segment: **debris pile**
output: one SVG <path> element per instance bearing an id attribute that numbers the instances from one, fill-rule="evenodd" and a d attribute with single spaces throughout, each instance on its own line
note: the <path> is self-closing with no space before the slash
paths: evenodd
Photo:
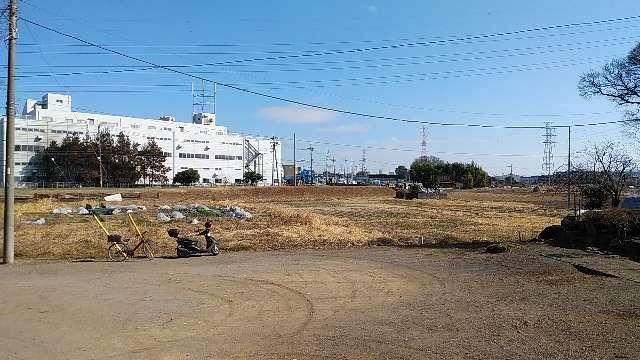
<path id="1" fill-rule="evenodd" d="M 24 224 L 39 225 L 44 225 L 46 221 L 45 220 L 44 218 L 38 218 L 38 219 L 31 221 L 23 221 L 20 223 Z"/>
<path id="2" fill-rule="evenodd" d="M 228 207 L 221 209 L 222 213 L 226 216 L 231 217 L 238 219 L 248 219 L 252 217 L 251 213 L 241 208 L 236 206 L 231 206 L 233 207 Z"/>
<path id="3" fill-rule="evenodd" d="M 147 211 L 146 207 L 142 205 L 108 205 L 100 204 L 94 207 L 88 204 L 84 207 L 79 207 L 74 209 L 63 207 L 53 209 L 52 213 L 58 215 L 68 215 L 72 214 L 85 215 L 113 215 L 124 212 L 130 212 Z"/>
<path id="4" fill-rule="evenodd" d="M 197 224 L 197 218 L 208 217 L 229 217 L 242 220 L 251 218 L 252 216 L 249 212 L 237 206 L 227 207 L 217 209 L 201 204 L 196 203 L 188 206 L 179 204 L 171 206 L 169 205 L 163 205 L 158 207 L 158 212 L 156 218 L 159 221 L 163 221 L 178 220 L 187 218 L 192 219 L 192 224 Z"/>

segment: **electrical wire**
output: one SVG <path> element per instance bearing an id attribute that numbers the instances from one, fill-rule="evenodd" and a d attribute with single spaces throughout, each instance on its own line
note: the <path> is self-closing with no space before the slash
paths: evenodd
<path id="1" fill-rule="evenodd" d="M 229 84 L 219 82 L 161 65 L 102 46 L 80 38 L 76 36 L 62 32 L 22 17 L 17 17 L 21 20 L 62 36 L 70 38 L 85 44 L 93 46 L 107 52 L 158 68 L 203 81 L 212 83 L 244 93 L 298 105 L 332 112 L 361 117 L 407 123 L 444 126 L 461 126 L 483 128 L 525 129 L 541 129 L 545 127 L 538 126 L 493 125 L 481 124 L 452 123 L 428 121 L 364 113 L 360 112 L 333 108 L 331 107 L 313 104 L 256 91 Z"/>
<path id="2" fill-rule="evenodd" d="M 475 56 L 479 54 L 492 53 L 498 53 L 540 48 L 553 48 L 559 46 L 575 45 L 573 44 L 565 44 L 515 49 L 508 49 L 452 54 L 441 54 L 422 56 L 400 57 L 391 58 L 350 60 L 317 62 L 300 63 L 296 65 L 330 64 L 353 63 L 398 60 L 407 59 L 405 60 L 456 56 L 454 58 L 423 61 L 414 61 L 406 63 L 376 63 L 364 65 L 357 65 L 309 68 L 292 68 L 257 70 L 229 70 L 195 71 L 190 73 L 195 74 L 253 73 L 274 73 L 278 72 L 289 73 L 329 71 L 376 69 L 383 68 L 463 62 L 525 56 L 540 55 L 551 53 L 569 51 L 575 51 L 615 45 L 624 45 L 628 43 L 611 43 L 618 39 L 601 40 L 584 42 L 584 44 L 593 43 L 602 43 L 602 45 L 550 50 L 533 52 L 510 53 L 491 56 Z M 126 72 L 143 72 L 147 74 L 155 74 L 148 71 L 155 68 L 148 67 L 133 68 L 121 70 L 111 70 L 57 73 L 56 76 L 82 75 L 93 74 L 108 74 Z M 53 76 L 48 73 L 33 71 L 22 71 L 18 77 L 23 78 L 42 77 Z M 200 66 L 198 64 L 190 65 L 172 65 L 166 67 L 173 67 L 186 68 Z M 284 65 L 288 64 L 260 64 L 265 66 Z M 103 67 L 99 65 L 92 65 L 89 67 Z M 638 37 L 629 37 L 628 39 L 638 39 Z M 466 55 L 471 55 L 471 57 L 458 57 Z"/>

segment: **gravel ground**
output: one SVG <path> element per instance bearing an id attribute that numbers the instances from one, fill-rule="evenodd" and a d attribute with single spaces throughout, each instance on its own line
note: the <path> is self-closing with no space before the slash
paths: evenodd
<path id="1" fill-rule="evenodd" d="M 640 349 L 640 284 L 620 279 L 587 275 L 576 271 L 571 265 L 540 256 L 543 245 L 527 245 L 506 254 L 491 255 L 471 250 L 414 248 L 406 249 L 379 247 L 353 250 L 225 253 L 213 258 L 137 260 L 120 263 L 97 262 L 93 263 L 32 262 L 0 267 L 0 281 L 3 285 L 0 312 L 0 350 L 7 359 L 443 359 L 635 359 Z"/>

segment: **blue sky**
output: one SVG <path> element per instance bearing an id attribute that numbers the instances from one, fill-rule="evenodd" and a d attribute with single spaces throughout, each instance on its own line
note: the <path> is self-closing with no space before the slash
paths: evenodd
<path id="1" fill-rule="evenodd" d="M 469 40 L 469 36 L 640 15 L 639 1 L 455 1 L 268 1 L 38 1 L 20 1 L 20 14 L 25 18 L 59 30 L 163 65 L 184 66 L 178 69 L 219 82 L 313 104 L 359 112 L 428 121 L 504 125 L 544 125 L 545 120 L 559 125 L 621 119 L 621 113 L 612 105 L 599 99 L 585 100 L 577 95 L 576 86 L 579 75 L 627 52 L 640 39 L 638 19 Z M 94 49 L 22 22 L 19 28 L 17 99 L 38 98 L 46 91 L 69 92 L 77 109 L 154 118 L 169 113 L 184 121 L 190 120 L 192 78 L 159 70 L 142 70 L 139 63 Z M 299 150 L 314 145 L 316 167 L 324 168 L 325 156 L 328 150 L 341 168 L 345 158 L 358 163 L 366 146 L 367 168 L 373 172 L 392 170 L 398 164 L 408 165 L 420 152 L 420 125 L 357 117 L 310 109 L 218 87 L 218 122 L 233 131 L 284 138 L 284 161 L 293 159 L 291 139 L 295 131 Z M 543 150 L 541 130 L 514 130 L 427 126 L 429 154 L 451 161 L 476 161 L 493 174 L 505 174 L 512 163 L 517 174 L 539 174 Z M 578 151 L 590 142 L 610 137 L 625 139 L 617 125 L 574 129 L 572 148 Z M 567 160 L 566 130 L 559 129 L 555 151 L 557 167 Z M 389 47 L 393 45 L 442 40 L 439 44 Z M 297 159 L 309 159 L 308 151 L 298 151 Z M 86 73 L 115 70 L 128 72 L 101 74 Z M 70 72 L 84 72 L 77 75 L 63 75 Z"/>

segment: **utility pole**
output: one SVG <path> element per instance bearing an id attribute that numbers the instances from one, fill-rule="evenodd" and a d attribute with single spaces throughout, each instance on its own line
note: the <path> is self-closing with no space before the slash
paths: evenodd
<path id="1" fill-rule="evenodd" d="M 272 173 L 271 171 L 272 183 L 271 181 L 272 187 L 275 183 L 274 182 L 274 171 L 277 171 L 276 149 L 276 148 L 278 141 L 277 142 L 277 137 L 273 136 L 271 137 L 272 153 Z M 278 173 L 278 181 L 279 179 L 279 171 Z M 279 180 L 278 185 L 280 182 Z"/>
<path id="2" fill-rule="evenodd" d="M 296 156 L 296 135 L 294 131 L 293 138 L 293 161 L 294 181 L 294 186 L 297 186 L 297 175 Z"/>
<path id="3" fill-rule="evenodd" d="M 329 155 L 329 151 L 327 148 L 327 152 L 325 158 L 325 186 L 328 182 L 328 167 Z"/>
<path id="4" fill-rule="evenodd" d="M 510 187 L 513 188 L 513 165 L 511 165 L 513 164 L 509 165 L 510 171 Z"/>
<path id="5" fill-rule="evenodd" d="M 315 149 L 311 146 L 306 149 L 310 151 L 310 163 L 311 181 L 311 185 L 315 184 L 314 183 L 313 166 L 313 152 Z"/>
<path id="6" fill-rule="evenodd" d="M 571 206 L 571 184 L 572 180 L 571 169 L 571 126 L 568 126 L 568 153 L 567 164 L 568 186 L 568 199 L 567 197 L 568 208 L 572 207 Z"/>
<path id="7" fill-rule="evenodd" d="M 12 264 L 14 260 L 14 198 L 15 176 L 14 171 L 15 165 L 14 161 L 15 139 L 15 59 L 17 32 L 16 26 L 17 12 L 17 0 L 11 0 L 9 5 L 8 44 L 7 88 L 6 117 L 6 147 L 5 152 L 6 156 L 4 180 L 5 185 L 4 194 L 4 203 L 3 264 Z"/>
<path id="8" fill-rule="evenodd" d="M 361 167 L 361 173 L 363 177 L 365 176 L 365 172 L 366 158 L 366 150 L 364 149 L 362 150 Z"/>
<path id="9" fill-rule="evenodd" d="M 99 167 L 100 185 L 101 190 L 103 187 L 103 174 L 102 157 L 102 153 L 101 148 L 102 138 L 100 130 L 101 123 L 99 124 L 98 125 L 98 136 L 99 154 L 99 158 L 98 156 L 99 162 Z"/>
<path id="10" fill-rule="evenodd" d="M 344 163 L 344 167 L 343 169 L 344 171 L 345 185 L 348 185 L 347 168 L 347 159 L 345 156 Z"/>
<path id="11" fill-rule="evenodd" d="M 335 163 L 336 163 L 335 156 L 333 156 L 331 160 L 332 161 L 333 169 L 334 184 L 338 183 L 337 182 L 336 166 Z"/>

